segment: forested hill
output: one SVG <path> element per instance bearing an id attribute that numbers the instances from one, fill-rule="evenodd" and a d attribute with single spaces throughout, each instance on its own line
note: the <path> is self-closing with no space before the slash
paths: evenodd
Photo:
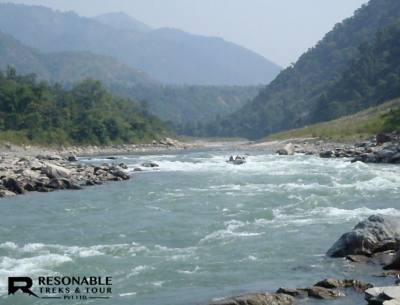
<path id="1" fill-rule="evenodd" d="M 372 0 L 357 11 L 354 16 L 337 25 L 314 47 L 301 56 L 297 63 L 283 71 L 273 82 L 262 90 L 256 98 L 232 115 L 221 121 L 207 127 L 206 131 L 207 135 L 230 136 L 239 136 L 251 138 L 259 138 L 274 132 L 303 126 L 327 118 L 318 116 L 317 110 L 321 104 L 321 100 L 328 92 L 332 86 L 342 86 L 336 82 L 348 82 L 348 88 L 352 88 L 354 80 L 347 67 L 351 64 L 353 69 L 357 69 L 357 59 L 363 56 L 362 46 L 372 41 L 378 30 L 388 27 L 400 19 L 400 0 Z M 335 114 L 326 116 L 331 118 L 340 114 L 355 112 L 361 108 L 368 106 L 368 102 L 353 108 L 352 103 L 347 103 L 346 107 Z M 392 70 L 398 76 L 398 66 Z M 355 96 L 359 102 L 363 97 Z M 389 64 L 396 64 L 395 61 Z"/>
<path id="2" fill-rule="evenodd" d="M 94 18 L 86 18 L 71 12 L 64 13 L 40 6 L 31 6 L 2 3 L 0 7 L 0 30 L 14 37 L 29 46 L 44 52 L 87 51 L 92 53 L 110 56 L 135 69 L 142 70 L 153 78 L 166 84 L 205 85 L 256 85 L 268 83 L 280 72 L 280 67 L 262 56 L 252 51 L 219 38 L 194 35 L 175 29 L 146 29 L 135 20 L 129 20 L 129 16 L 125 15 L 122 21 L 120 15 L 111 14 Z"/>
<path id="3" fill-rule="evenodd" d="M 360 55 L 352 62 L 339 79 L 325 92 L 319 98 L 315 109 L 313 113 L 313 121 L 324 121 L 339 117 L 350 113 L 381 104 L 386 101 L 400 96 L 400 20 L 389 27 L 379 30 L 374 39 L 360 47 Z"/>
<path id="4" fill-rule="evenodd" d="M 149 114 L 147 110 L 137 105 L 132 101 L 116 98 L 106 91 L 98 81 L 87 80 L 77 85 L 69 91 L 65 91 L 58 85 L 51 86 L 45 82 L 37 82 L 34 76 L 19 76 L 14 69 L 9 69 L 4 73 L 0 71 L 0 140 L 11 140 L 15 142 L 28 142 L 40 144 L 99 144 L 149 142 L 165 135 L 165 126 L 160 120 Z"/>

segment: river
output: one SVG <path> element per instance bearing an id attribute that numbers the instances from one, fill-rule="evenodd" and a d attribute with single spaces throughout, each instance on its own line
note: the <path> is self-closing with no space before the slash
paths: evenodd
<path id="1" fill-rule="evenodd" d="M 400 166 L 356 164 L 342 159 L 323 159 L 313 156 L 278 156 L 262 151 L 241 151 L 249 154 L 247 163 L 239 167 L 224 162 L 232 152 L 225 150 L 209 150 L 160 155 L 120 156 L 116 162 L 125 162 L 131 170 L 146 161 L 154 161 L 160 165 L 158 170 L 148 169 L 133 174 L 133 178 L 127 182 L 110 183 L 77 191 L 60 191 L 48 194 L 36 193 L 1 200 L 0 231 L 0 304 L 26 305 L 30 304 L 179 305 L 206 304 L 211 299 L 253 291 L 274 291 L 280 287 L 292 288 L 309 286 L 326 277 L 353 278 L 385 282 L 372 276 L 377 269 L 371 266 L 355 267 L 343 260 L 324 257 L 326 250 L 345 232 L 351 230 L 357 222 L 375 213 L 400 215 L 399 205 L 400 191 Z M 7 276 L 39 276 L 44 275 L 81 275 L 112 276 L 112 299 L 93 301 L 65 301 L 43 300 L 23 295 L 7 296 Z M 336 301 L 331 304 L 363 304 L 362 297 L 350 293 L 350 297 Z M 81 162 L 102 163 L 110 160 L 81 158 Z"/>

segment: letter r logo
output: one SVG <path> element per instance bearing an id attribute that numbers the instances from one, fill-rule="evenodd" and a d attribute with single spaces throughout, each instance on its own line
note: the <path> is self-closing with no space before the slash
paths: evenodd
<path id="1" fill-rule="evenodd" d="M 35 296 L 35 297 L 39 298 L 39 297 L 29 289 L 33 286 L 33 282 L 31 278 L 27 277 L 9 277 L 8 280 L 8 294 L 14 294 L 19 290 L 20 290 L 24 293 Z"/>

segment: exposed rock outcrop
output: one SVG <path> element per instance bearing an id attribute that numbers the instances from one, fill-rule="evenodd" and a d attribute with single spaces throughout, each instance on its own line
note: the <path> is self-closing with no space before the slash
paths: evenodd
<path id="1" fill-rule="evenodd" d="M 88 165 L 76 163 L 69 157 L 64 158 L 57 155 L 41 155 L 34 157 L 33 156 L 20 158 L 14 157 L 2 157 L 0 160 L 0 197 L 6 197 L 33 191 L 44 192 L 48 192 L 65 189 L 74 190 L 78 190 L 87 185 L 93 185 L 100 184 L 106 181 L 113 181 L 126 180 L 130 179 L 126 165 L 122 164 L 117 165 L 113 164 L 104 164 L 100 166 Z"/>
<path id="2" fill-rule="evenodd" d="M 400 249 L 396 254 L 392 261 L 384 267 L 384 269 L 389 270 L 400 270 Z"/>
<path id="3" fill-rule="evenodd" d="M 154 162 L 153 162 L 146 162 L 142 164 L 143 167 L 150 168 L 155 168 L 160 166 L 156 163 Z"/>
<path id="4" fill-rule="evenodd" d="M 352 231 L 345 234 L 328 250 L 327 255 L 331 257 L 345 257 L 348 255 L 360 255 L 371 256 L 375 253 L 382 252 L 388 250 L 395 250 L 399 249 L 400 241 L 400 218 L 393 216 L 373 215 L 366 220 L 358 223 Z"/>
<path id="5" fill-rule="evenodd" d="M 391 305 L 400 304 L 400 286 L 389 286 L 387 287 L 377 287 L 371 288 L 365 291 L 365 297 L 369 304 L 374 305 L 378 305 L 382 304 L 387 305 Z"/>
<path id="6" fill-rule="evenodd" d="M 282 155 L 294 155 L 295 151 L 295 146 L 294 148 L 293 144 L 289 143 L 284 146 L 284 147 L 277 150 L 277 154 Z"/>

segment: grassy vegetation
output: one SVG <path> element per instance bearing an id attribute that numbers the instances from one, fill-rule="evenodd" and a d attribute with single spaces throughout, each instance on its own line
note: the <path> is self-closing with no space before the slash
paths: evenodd
<path id="1" fill-rule="evenodd" d="M 384 131 L 391 131 L 399 126 L 388 125 L 388 121 L 400 110 L 400 98 L 375 107 L 373 107 L 358 113 L 327 122 L 317 124 L 274 134 L 264 139 L 265 140 L 280 140 L 294 138 L 301 138 L 318 137 L 323 139 L 342 140 L 350 140 L 363 139 Z"/>

